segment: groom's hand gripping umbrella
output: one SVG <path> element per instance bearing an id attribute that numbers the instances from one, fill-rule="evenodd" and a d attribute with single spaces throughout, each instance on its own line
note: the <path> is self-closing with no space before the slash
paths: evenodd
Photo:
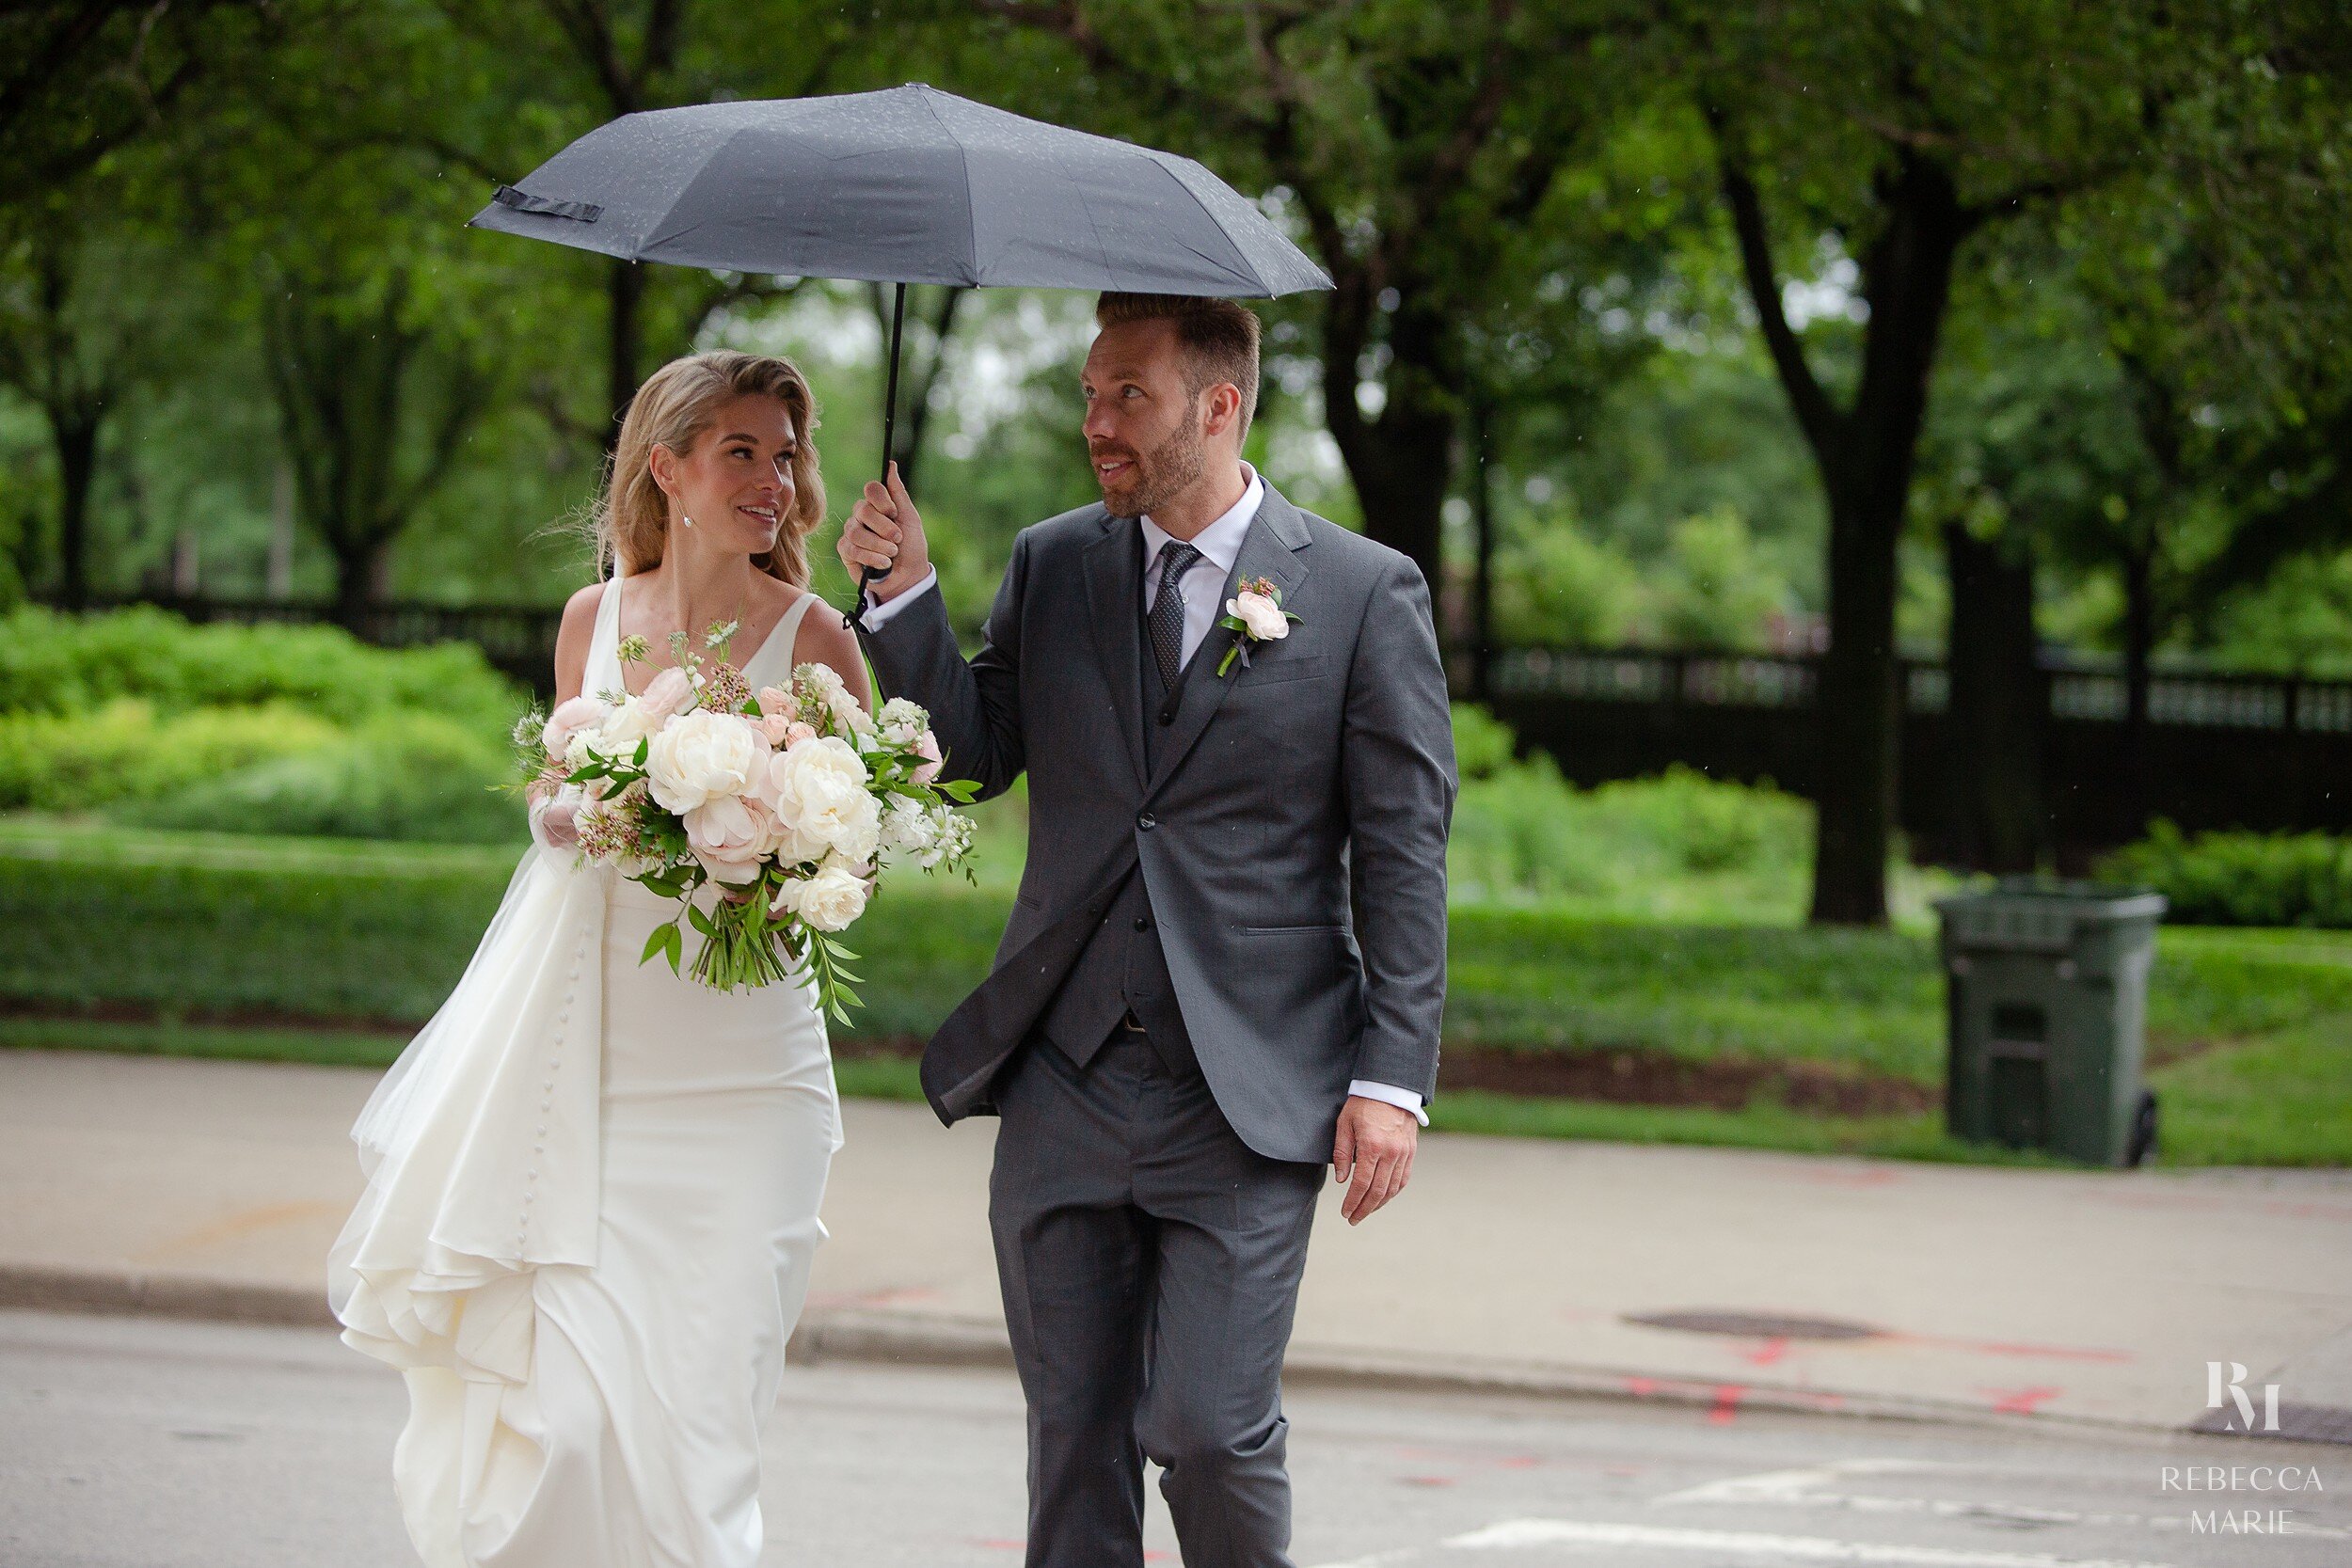
<path id="1" fill-rule="evenodd" d="M 1254 297 L 1332 288 L 1332 280 L 1248 201 L 1193 159 L 1039 122 L 918 85 L 839 97 L 714 103 L 628 115 L 580 137 L 516 185 L 503 186 L 469 224 L 618 257 L 733 272 L 896 283 L 885 398 L 884 472 L 894 434 L 904 288 L 912 282 Z"/>

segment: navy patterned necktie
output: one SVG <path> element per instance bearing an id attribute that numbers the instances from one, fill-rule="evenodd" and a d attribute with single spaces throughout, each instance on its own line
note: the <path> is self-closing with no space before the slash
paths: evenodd
<path id="1" fill-rule="evenodd" d="M 1198 548 L 1186 543 L 1172 541 L 1163 546 L 1160 556 L 1161 575 L 1156 595 L 1149 616 L 1149 630 L 1164 690 L 1174 691 L 1182 666 L 1185 611 L 1181 578 L 1203 556 Z"/>

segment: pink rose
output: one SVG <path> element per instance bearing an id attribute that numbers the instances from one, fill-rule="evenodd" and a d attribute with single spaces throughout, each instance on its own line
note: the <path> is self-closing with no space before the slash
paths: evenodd
<path id="1" fill-rule="evenodd" d="M 638 700 L 641 711 L 647 721 L 656 727 L 687 707 L 692 696 L 692 686 L 684 669 L 670 667 L 660 672 Z"/>
<path id="2" fill-rule="evenodd" d="M 542 736 L 544 747 L 550 757 L 561 759 L 564 756 L 574 736 L 579 733 L 600 723 L 605 714 L 604 705 L 593 697 L 580 694 L 556 706 L 547 721 Z"/>
<path id="3" fill-rule="evenodd" d="M 914 749 L 917 754 L 928 760 L 914 769 L 912 777 L 915 783 L 928 784 L 937 778 L 942 769 L 944 759 L 934 734 L 927 728 L 916 738 Z"/>
<path id="4" fill-rule="evenodd" d="M 793 722 L 785 713 L 769 709 L 763 696 L 761 703 L 763 713 L 755 722 L 772 747 L 782 748 L 787 746 Z"/>
<path id="5" fill-rule="evenodd" d="M 785 740 L 778 744 L 782 747 L 787 748 L 816 737 L 816 732 L 813 726 L 805 722 L 794 721 L 787 726 Z"/>
<path id="6" fill-rule="evenodd" d="M 797 706 L 791 694 L 783 689 L 771 686 L 760 688 L 756 694 L 756 701 L 764 716 L 788 715 Z"/>

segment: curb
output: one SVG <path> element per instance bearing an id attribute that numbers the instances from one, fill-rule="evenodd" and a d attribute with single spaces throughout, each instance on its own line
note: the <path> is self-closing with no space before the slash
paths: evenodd
<path id="1" fill-rule="evenodd" d="M 2165 1437 L 2193 1434 L 2195 1427 L 2046 1413 L 2020 1414 L 1927 1399 L 1847 1394 L 1783 1386 L 1709 1382 L 1678 1375 L 1645 1375 L 1601 1368 L 1514 1364 L 1439 1356 L 1403 1358 L 1340 1347 L 1295 1343 L 1286 1359 L 1284 1378 L 1295 1385 L 1372 1391 L 1640 1402 L 1706 1409 L 1713 1419 L 1728 1420 L 1741 1411 L 1972 1426 L 2044 1433 L 2067 1430 L 2084 1435 Z M 0 1307 L 110 1315 L 135 1315 L 319 1329 L 337 1327 L 322 1291 L 188 1274 L 90 1270 L 0 1263 Z M 905 1365 L 1009 1370 L 1013 1364 L 1005 1328 L 993 1321 L 833 1308 L 806 1312 L 787 1345 L 787 1360 L 804 1365 L 834 1360 Z"/>

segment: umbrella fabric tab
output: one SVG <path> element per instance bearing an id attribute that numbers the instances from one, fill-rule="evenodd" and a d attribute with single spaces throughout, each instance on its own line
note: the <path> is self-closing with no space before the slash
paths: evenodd
<path id="1" fill-rule="evenodd" d="M 518 212 L 595 223 L 605 209 L 595 203 L 558 201 L 532 196 L 513 186 L 501 184 L 494 191 L 493 201 Z"/>

